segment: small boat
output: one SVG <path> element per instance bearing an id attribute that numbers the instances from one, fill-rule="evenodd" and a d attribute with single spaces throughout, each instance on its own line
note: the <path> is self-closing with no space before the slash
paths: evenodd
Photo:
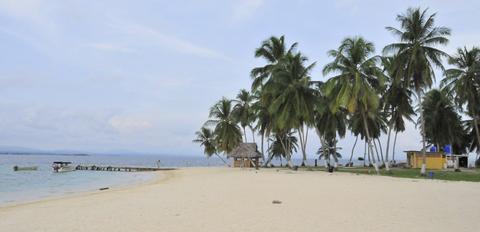
<path id="1" fill-rule="evenodd" d="M 13 171 L 34 171 L 38 170 L 38 167 L 36 166 L 25 166 L 23 167 L 15 165 L 13 168 Z"/>
<path id="2" fill-rule="evenodd" d="M 59 173 L 62 172 L 67 172 L 74 171 L 76 170 L 74 166 L 70 165 L 73 163 L 69 162 L 58 161 L 54 162 L 53 161 L 52 169 L 53 167 L 53 172 Z"/>

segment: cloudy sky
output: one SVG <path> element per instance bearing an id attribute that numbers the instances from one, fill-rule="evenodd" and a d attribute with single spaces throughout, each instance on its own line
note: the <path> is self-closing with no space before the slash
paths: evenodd
<path id="1" fill-rule="evenodd" d="M 325 54 L 330 49 L 336 48 L 343 37 L 360 35 L 375 43 L 378 51 L 394 39 L 384 28 L 388 26 L 399 26 L 394 17 L 411 6 L 429 7 L 431 13 L 438 12 L 437 24 L 450 27 L 453 32 L 450 44 L 445 50 L 451 52 L 463 45 L 479 45 L 478 14 L 480 2 L 475 0 L 397 1 L 370 0 L 308 1 L 241 0 L 165 1 L 144 0 L 140 1 L 113 0 L 97 1 L 71 0 L 54 1 L 40 0 L 0 0 L 0 128 L 0 146 L 16 146 L 50 150 L 62 149 L 96 152 L 134 151 L 148 153 L 184 155 L 200 155 L 201 151 L 196 144 L 192 144 L 193 135 L 207 118 L 209 107 L 222 96 L 234 97 L 239 89 L 250 87 L 249 70 L 264 63 L 253 58 L 253 51 L 265 39 L 272 35 L 286 35 L 288 42 L 299 41 L 299 49 L 318 64 L 312 75 L 317 80 L 325 80 L 320 71 L 323 65 L 331 60 Z M 419 148 L 419 134 L 411 124 L 409 129 L 399 136 L 397 151 Z M 347 154 L 350 149 L 353 139 L 349 136 L 339 143 Z M 308 149 L 311 154 L 319 145 L 317 136 L 311 136 Z"/>

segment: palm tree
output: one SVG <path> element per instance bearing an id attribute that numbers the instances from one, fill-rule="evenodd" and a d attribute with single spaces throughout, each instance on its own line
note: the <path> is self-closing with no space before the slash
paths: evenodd
<path id="1" fill-rule="evenodd" d="M 379 105 L 378 89 L 383 85 L 383 76 L 382 71 L 377 65 L 378 57 L 370 57 L 374 51 L 374 45 L 360 37 L 344 39 L 338 49 L 329 51 L 329 56 L 334 57 L 334 61 L 326 65 L 323 70 L 324 75 L 335 73 L 336 75 L 327 81 L 326 94 L 336 96 L 329 105 L 334 113 L 341 108 L 345 108 L 350 113 L 357 113 L 362 118 L 363 126 L 368 143 L 370 151 L 372 150 L 372 138 L 369 129 L 368 120 L 371 115 L 376 113 Z M 374 166 L 377 173 L 379 173 L 377 162 L 374 162 Z"/>
<path id="2" fill-rule="evenodd" d="M 287 133 L 277 134 L 270 138 L 269 139 L 271 143 L 270 147 L 268 149 L 271 158 L 272 157 L 287 158 L 287 153 L 292 154 L 292 153 L 297 151 L 298 145 L 297 139 L 293 134 L 293 132 L 289 132 Z M 285 152 L 284 146 L 291 150 L 289 152 Z"/>
<path id="3" fill-rule="evenodd" d="M 433 89 L 426 93 L 422 106 L 422 110 L 424 111 L 425 128 L 424 129 L 427 141 L 432 145 L 436 145 L 438 149 L 447 144 L 461 144 L 465 134 L 461 119 L 455 110 L 455 106 L 449 98 L 445 91 Z"/>
<path id="4" fill-rule="evenodd" d="M 254 135 L 254 130 L 252 126 L 252 122 L 254 121 L 254 115 L 251 106 L 253 98 L 253 97 L 247 90 L 243 89 L 238 93 L 238 94 L 235 101 L 236 103 L 233 110 L 233 113 L 236 119 L 240 124 L 243 130 L 243 131 L 245 142 L 248 142 L 247 137 L 246 131 L 246 127 L 248 127 L 252 130 L 252 134 L 253 142 L 255 142 Z"/>
<path id="5" fill-rule="evenodd" d="M 195 132 L 196 137 L 197 138 L 192 141 L 198 144 L 199 142 L 201 147 L 202 145 L 204 149 L 204 153 L 209 159 L 212 155 L 216 155 L 219 158 L 228 166 L 229 166 L 227 162 L 218 154 L 216 146 L 215 137 L 213 131 L 210 129 L 205 127 L 201 127 L 200 131 Z"/>
<path id="6" fill-rule="evenodd" d="M 315 122 L 314 126 L 319 137 L 321 141 L 322 147 L 326 147 L 326 144 L 331 144 L 330 148 L 331 147 L 335 148 L 337 140 L 337 134 L 342 138 L 346 135 L 346 126 L 347 116 L 348 112 L 343 108 L 338 108 L 340 109 L 333 112 L 329 106 L 331 102 L 336 97 L 329 95 L 322 95 L 323 91 L 319 90 L 317 98 L 318 98 L 317 103 L 315 107 Z M 335 167 L 336 169 L 338 160 L 335 155 Z M 337 153 L 334 150 L 333 153 Z"/>
<path id="7" fill-rule="evenodd" d="M 388 130 L 386 151 L 385 153 L 386 167 L 388 170 L 389 161 L 390 139 L 392 130 L 395 130 L 395 141 L 398 131 L 405 131 L 405 125 L 404 118 L 413 122 L 411 116 L 415 114 L 414 110 L 411 103 L 411 97 L 412 93 L 409 88 L 406 88 L 401 81 L 398 75 L 399 72 L 394 65 L 396 61 L 396 56 L 391 57 L 382 57 L 382 64 L 386 78 L 386 88 L 381 100 L 383 106 L 383 110 L 389 115 L 388 126 Z M 395 163 L 395 147 L 393 150 L 393 160 Z"/>
<path id="8" fill-rule="evenodd" d="M 271 116 L 269 112 L 268 111 L 268 107 L 264 106 L 261 101 L 259 91 L 258 91 L 253 95 L 255 100 L 252 104 L 252 110 L 253 118 L 255 118 L 256 122 L 255 130 L 259 130 L 258 131 L 261 137 L 261 152 L 263 157 L 264 165 L 269 165 L 265 162 L 264 147 L 264 138 L 269 136 L 270 135 L 271 125 Z"/>
<path id="9" fill-rule="evenodd" d="M 275 97 L 274 93 L 263 91 L 265 83 L 271 80 L 274 69 L 278 69 L 279 63 L 284 60 L 286 55 L 293 53 L 298 43 L 294 43 L 287 49 L 285 42 L 285 38 L 283 35 L 279 37 L 272 36 L 268 39 L 262 42 L 261 46 L 255 50 L 255 58 L 262 58 L 267 61 L 266 65 L 252 69 L 251 74 L 251 78 L 253 79 L 252 90 L 258 99 L 255 105 L 255 112 L 257 120 L 257 128 L 261 132 L 262 145 L 265 136 L 268 137 L 273 128 L 273 121 L 272 115 L 269 111 L 269 107 L 272 103 Z M 270 156 L 264 165 L 267 166 L 272 157 Z M 263 144 L 262 146 L 262 153 L 263 151 Z"/>
<path id="10" fill-rule="evenodd" d="M 479 120 L 480 116 L 480 49 L 474 46 L 470 51 L 466 47 L 462 49 L 460 47 L 454 56 L 449 59 L 449 63 L 456 67 L 445 71 L 445 79 L 442 80 L 442 86 L 451 94 L 455 97 L 456 104 L 462 109 L 465 104 L 466 106 L 466 113 L 472 118 L 473 122 L 470 124 L 476 136 L 476 144 L 480 144 Z M 477 149 L 477 158 L 480 153 L 480 149 Z"/>
<path id="11" fill-rule="evenodd" d="M 288 132 L 292 129 L 296 129 L 299 135 L 300 141 L 300 146 L 303 156 L 303 165 L 306 160 L 306 151 L 307 134 L 304 128 L 312 123 L 313 119 L 313 112 L 315 101 L 315 91 L 311 86 L 311 78 L 309 75 L 310 70 L 314 67 L 315 63 L 306 66 L 305 63 L 308 59 L 300 53 L 293 54 L 289 53 L 278 64 L 273 67 L 271 78 L 262 86 L 262 96 L 269 99 L 269 104 L 268 109 L 272 117 L 272 127 L 275 133 L 283 133 Z M 287 153 L 287 163 L 291 166 L 290 159 L 292 155 Z"/>
<path id="12" fill-rule="evenodd" d="M 327 142 L 323 143 L 321 147 L 317 150 L 317 155 L 319 155 L 319 160 L 324 159 L 325 161 L 325 167 L 327 168 L 329 167 L 331 158 L 333 158 L 335 162 L 334 164 L 334 168 L 337 168 L 338 160 L 340 158 L 342 158 L 341 154 L 337 151 L 342 149 L 340 147 L 336 147 L 336 143 L 337 143 L 336 139 L 334 139 Z"/>
<path id="13" fill-rule="evenodd" d="M 468 150 L 466 151 L 472 152 L 476 150 L 477 155 L 476 156 L 475 161 L 475 165 L 476 167 L 480 167 L 480 143 L 479 143 L 476 135 L 477 133 L 474 128 L 475 127 L 474 122 L 473 120 L 467 120 L 463 123 L 465 123 L 465 128 L 467 133 L 466 136 L 466 143 L 468 146 Z M 480 127 L 480 123 L 475 126 Z"/>
<path id="14" fill-rule="evenodd" d="M 392 27 L 385 28 L 398 37 L 400 41 L 386 46 L 383 51 L 385 55 L 391 53 L 397 54 L 397 58 L 396 65 L 405 84 L 407 86 L 415 91 L 420 107 L 422 104 L 422 93 L 426 88 L 430 88 L 435 77 L 434 70 L 434 66 L 444 69 L 441 60 L 444 57 L 449 57 L 446 53 L 435 47 L 438 45 L 446 45 L 448 42 L 447 36 L 450 35 L 450 29 L 443 27 L 436 27 L 434 24 L 436 14 L 427 15 L 427 9 L 422 11 L 418 8 L 409 8 L 405 14 L 398 15 L 396 20 L 400 22 L 401 29 L 397 29 Z M 426 162 L 425 131 L 422 129 L 422 148 L 423 162 L 421 170 L 421 175 L 425 175 L 426 171 Z M 420 109 L 420 114 L 421 128 L 424 128 L 423 112 Z"/>
<path id="15" fill-rule="evenodd" d="M 211 119 L 207 121 L 206 125 L 214 125 L 215 142 L 219 152 L 229 153 L 236 147 L 237 147 L 242 140 L 242 134 L 232 111 L 232 100 L 223 98 L 215 104 L 210 110 L 209 116 Z"/>

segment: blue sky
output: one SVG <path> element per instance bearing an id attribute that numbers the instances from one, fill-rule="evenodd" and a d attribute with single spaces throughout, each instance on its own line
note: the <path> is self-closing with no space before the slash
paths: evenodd
<path id="1" fill-rule="evenodd" d="M 94 1 L 0 0 L 0 111 L 0 146 L 20 146 L 51 150 L 64 149 L 94 152 L 133 151 L 149 153 L 188 155 L 202 154 L 197 144 L 190 143 L 195 133 L 207 118 L 209 107 L 223 96 L 234 97 L 239 89 L 250 87 L 249 71 L 264 62 L 253 57 L 254 50 L 265 39 L 272 35 L 285 35 L 288 42 L 299 42 L 299 50 L 318 63 L 312 74 L 315 80 L 325 80 L 320 71 L 323 65 L 330 61 L 325 52 L 336 47 L 345 36 L 360 35 L 375 43 L 378 52 L 395 38 L 384 29 L 386 25 L 398 27 L 395 16 L 411 6 L 429 7 L 431 13 L 438 12 L 436 24 L 452 28 L 451 43 L 443 49 L 450 53 L 460 46 L 480 45 L 480 33 L 477 23 L 480 1 L 379 1 L 368 0 L 312 1 L 235 0 L 227 1 L 130 1 L 116 0 Z M 406 149 L 416 149 L 419 145 L 419 134 L 411 124 L 407 131 L 399 136 L 397 154 Z M 308 150 L 311 155 L 319 145 L 318 140 L 312 131 Z M 348 136 L 339 143 L 344 149 L 348 154 L 354 139 Z"/>

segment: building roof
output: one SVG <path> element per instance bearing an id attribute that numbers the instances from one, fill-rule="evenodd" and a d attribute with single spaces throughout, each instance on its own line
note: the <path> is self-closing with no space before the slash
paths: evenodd
<path id="1" fill-rule="evenodd" d="M 239 158 L 258 158 L 262 157 L 261 153 L 257 151 L 257 144 L 255 143 L 240 143 L 233 151 L 228 154 L 228 157 Z"/>

